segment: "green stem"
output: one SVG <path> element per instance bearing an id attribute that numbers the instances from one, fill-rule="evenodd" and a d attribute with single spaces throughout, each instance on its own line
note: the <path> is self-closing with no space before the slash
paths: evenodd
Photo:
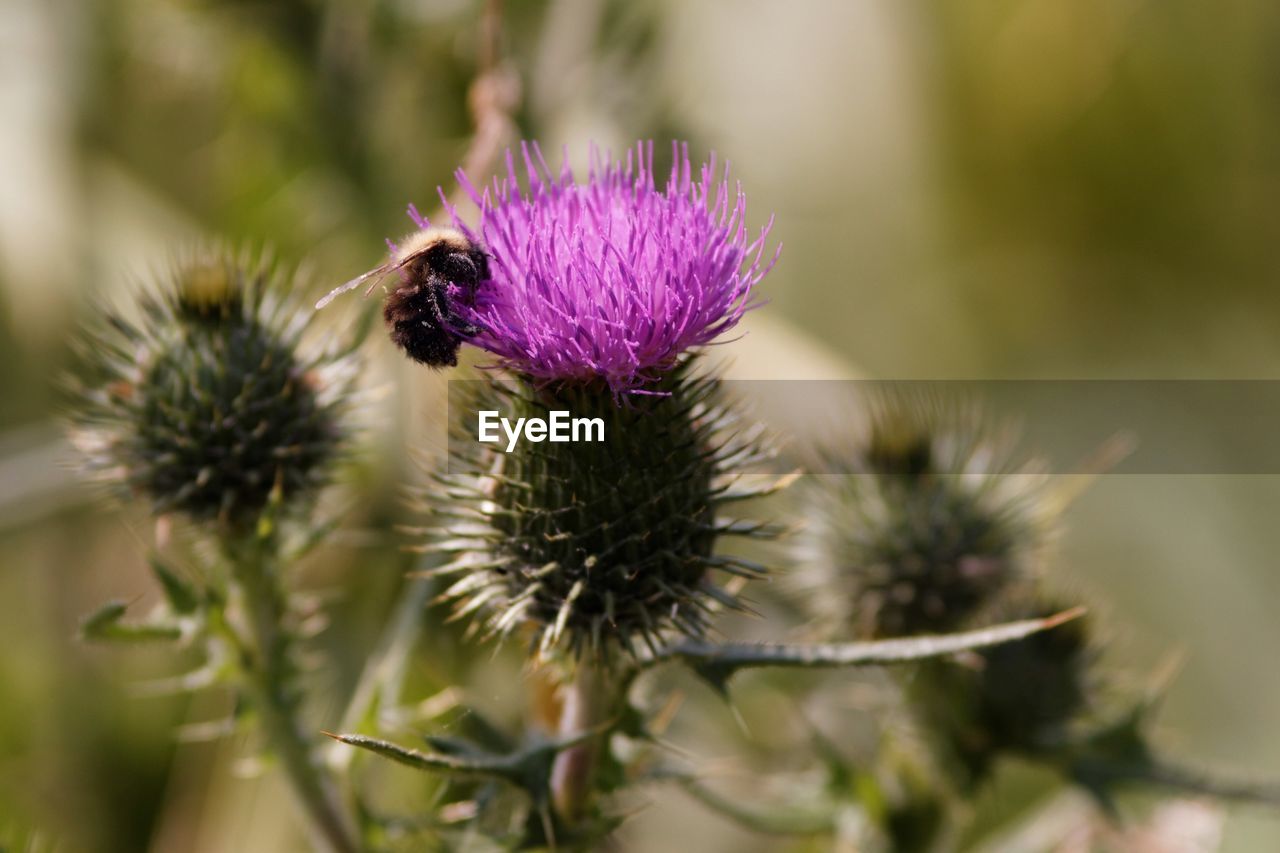
<path id="1" fill-rule="evenodd" d="M 833 832 L 837 826 L 835 813 L 778 811 L 757 803 L 742 803 L 721 795 L 693 780 L 689 779 L 682 782 L 685 791 L 706 807 L 734 821 L 753 832 L 769 835 L 796 836 L 826 834 Z"/>
<path id="2" fill-rule="evenodd" d="M 1135 783 L 1151 785 L 1190 794 L 1243 803 L 1252 803 L 1272 807 L 1280 806 L 1280 784 L 1217 778 L 1209 773 L 1172 764 L 1156 759 L 1133 761 L 1114 760 L 1103 756 L 1087 755 L 1076 759 L 1068 765 L 1068 769 L 1073 778 L 1081 778 L 1110 783 Z"/>
<path id="3" fill-rule="evenodd" d="M 411 577 L 406 585 L 386 630 L 380 639 L 377 648 L 365 666 L 343 717 L 342 732 L 376 733 L 379 715 L 396 711 L 401 699 L 401 689 L 410 656 L 421 629 L 424 612 L 430 602 L 435 586 L 432 578 Z M 337 749 L 329 755 L 330 767 L 345 768 L 351 754 L 349 750 Z"/>
<path id="4" fill-rule="evenodd" d="M 550 783 L 552 805 L 558 817 L 570 826 L 581 818 L 590 800 L 599 747 L 599 737 L 591 737 L 579 744 L 565 749 L 557 755 L 552 768 Z M 557 733 L 562 740 L 579 736 L 597 726 L 608 714 L 608 702 L 604 693 L 604 681 L 598 668 L 585 658 L 577 663 L 572 681 L 566 685 Z"/>
<path id="5" fill-rule="evenodd" d="M 320 848 L 340 853 L 354 853 L 359 850 L 352 824 L 331 780 L 325 774 L 298 719 L 298 701 L 291 689 L 293 673 L 290 661 L 290 637 L 282 625 L 286 607 L 277 576 L 276 555 L 268 543 L 256 541 L 242 549 L 229 550 L 233 577 L 242 599 L 246 636 L 238 642 L 245 684 L 259 716 L 264 738 L 279 760 L 294 793 L 305 814 L 314 841 Z"/>

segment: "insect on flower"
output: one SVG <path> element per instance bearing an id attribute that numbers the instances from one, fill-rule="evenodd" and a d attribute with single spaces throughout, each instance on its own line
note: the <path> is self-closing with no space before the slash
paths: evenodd
<path id="1" fill-rule="evenodd" d="M 393 342 L 415 361 L 436 368 L 456 365 L 458 350 L 464 336 L 474 335 L 480 330 L 457 312 L 458 305 L 472 305 L 478 284 L 490 278 L 488 256 L 484 249 L 462 232 L 455 229 L 425 226 L 408 236 L 395 247 L 389 261 L 339 286 L 316 303 L 316 310 L 322 309 L 337 297 L 372 279 L 366 296 L 387 276 L 395 272 L 401 272 L 402 282 L 387 294 L 383 308 L 383 316 Z"/>

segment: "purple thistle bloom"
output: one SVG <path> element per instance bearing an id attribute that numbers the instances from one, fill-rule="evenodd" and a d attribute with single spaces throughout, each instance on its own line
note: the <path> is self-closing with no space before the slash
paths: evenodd
<path id="1" fill-rule="evenodd" d="M 521 191 L 512 152 L 507 153 L 507 175 L 480 194 L 460 170 L 456 178 L 482 211 L 477 237 L 491 254 L 492 279 L 479 287 L 473 307 L 462 310 L 466 320 L 482 330 L 468 341 L 498 356 L 501 365 L 544 382 L 604 380 L 615 393 L 637 392 L 674 366 L 683 351 L 710 343 L 737 323 L 752 306 L 751 291 L 777 260 L 763 255 L 772 220 L 751 240 L 745 224 L 746 202 L 740 186 L 730 187 L 728 166 L 719 174 L 714 154 L 695 179 L 686 144 L 673 143 L 673 165 L 664 189 L 655 187 L 652 143 L 640 143 L 620 162 L 607 162 L 593 146 L 587 182 L 578 184 L 566 162 L 554 177 L 536 145 L 521 145 L 529 189 Z M 454 224 L 466 231 L 455 212 Z"/>

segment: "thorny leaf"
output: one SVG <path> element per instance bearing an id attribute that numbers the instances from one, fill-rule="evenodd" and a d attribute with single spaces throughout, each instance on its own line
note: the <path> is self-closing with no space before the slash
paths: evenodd
<path id="1" fill-rule="evenodd" d="M 128 604 L 120 601 L 112 601 L 104 605 L 85 618 L 81 623 L 79 631 L 80 637 L 87 641 L 138 643 L 180 640 L 183 633 L 178 625 L 160 622 L 150 623 L 122 623 Z"/>
<path id="2" fill-rule="evenodd" d="M 923 660 L 1018 640 L 1035 633 L 1053 628 L 1083 615 L 1085 608 L 1074 608 L 1045 618 L 1018 621 L 976 630 L 946 634 L 871 641 L 804 645 L 726 643 L 722 644 L 688 641 L 669 646 L 641 661 L 637 671 L 673 660 L 686 664 L 718 691 L 723 693 L 729 679 L 740 669 L 766 667 L 819 668 L 885 665 Z"/>
<path id="3" fill-rule="evenodd" d="M 540 742 L 506 754 L 487 752 L 478 746 L 451 741 L 446 752 L 424 752 L 365 735 L 324 733 L 337 741 L 364 749 L 418 770 L 479 778 L 501 779 L 524 789 L 538 802 L 545 802 L 551 766 L 557 754 L 562 751 L 599 735 L 602 729 L 598 727 L 566 739 Z"/>
<path id="4" fill-rule="evenodd" d="M 152 555 L 148 560 L 153 572 L 163 589 L 165 597 L 174 613 L 181 615 L 191 614 L 196 611 L 200 603 L 200 597 L 196 588 L 163 563 L 158 556 Z"/>

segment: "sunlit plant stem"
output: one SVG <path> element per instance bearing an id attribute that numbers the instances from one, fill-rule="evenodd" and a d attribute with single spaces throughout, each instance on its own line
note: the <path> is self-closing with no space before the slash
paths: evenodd
<path id="1" fill-rule="evenodd" d="M 238 597 L 243 623 L 233 634 L 244 686 L 259 716 L 261 732 L 271 751 L 276 755 L 293 792 L 306 817 L 309 830 L 316 844 L 335 853 L 353 853 L 360 849 L 350 817 L 300 723 L 298 697 L 292 687 L 294 674 L 290 660 L 291 638 L 283 626 L 287 610 L 279 579 L 279 555 L 272 537 L 255 537 L 228 542 L 224 550 L 231 570 L 233 595 Z"/>

